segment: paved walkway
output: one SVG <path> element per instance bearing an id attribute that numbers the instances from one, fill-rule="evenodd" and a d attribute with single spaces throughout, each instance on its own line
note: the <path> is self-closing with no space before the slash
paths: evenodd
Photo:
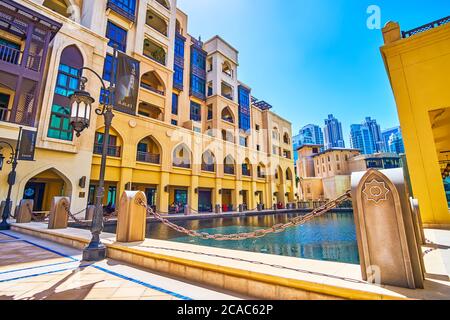
<path id="1" fill-rule="evenodd" d="M 0 300 L 126 300 L 230 300 L 246 298 L 232 294 L 218 291 L 194 284 L 139 269 L 110 259 L 94 264 L 81 261 L 81 251 L 10 231 L 1 231 L 0 236 Z"/>

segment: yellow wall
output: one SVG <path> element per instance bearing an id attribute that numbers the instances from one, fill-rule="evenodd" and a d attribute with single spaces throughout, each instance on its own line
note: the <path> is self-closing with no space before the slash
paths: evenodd
<path id="1" fill-rule="evenodd" d="M 406 39 L 401 39 L 400 28 L 397 23 L 389 23 L 383 30 L 385 44 L 381 49 L 382 54 L 395 98 L 402 130 L 411 181 L 414 195 L 419 201 L 423 220 L 425 224 L 450 224 L 450 215 L 445 196 L 442 179 L 438 162 L 442 146 L 442 141 L 450 141 L 450 131 L 443 121 L 436 121 L 432 129 L 433 115 L 443 112 L 450 107 L 450 25 L 444 25 L 416 35 Z"/>

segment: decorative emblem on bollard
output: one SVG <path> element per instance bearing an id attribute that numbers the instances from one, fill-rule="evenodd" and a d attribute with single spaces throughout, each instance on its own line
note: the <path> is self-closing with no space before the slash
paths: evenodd
<path id="1" fill-rule="evenodd" d="M 372 201 L 378 204 L 382 202 L 387 200 L 387 195 L 388 195 L 390 191 L 386 186 L 384 182 L 382 182 L 378 181 L 374 179 L 370 182 L 365 184 L 365 188 L 364 188 L 363 192 L 366 196 L 368 201 Z"/>

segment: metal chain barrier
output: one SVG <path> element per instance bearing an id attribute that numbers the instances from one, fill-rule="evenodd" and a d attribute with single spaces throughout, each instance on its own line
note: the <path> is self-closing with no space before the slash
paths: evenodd
<path id="1" fill-rule="evenodd" d="M 27 203 L 26 206 L 27 210 L 28 210 L 31 217 L 33 221 L 38 222 L 43 222 L 47 220 L 48 219 L 48 215 L 44 213 L 42 214 L 38 214 L 34 213 L 29 203 Z"/>
<path id="2" fill-rule="evenodd" d="M 90 224 L 89 222 L 82 220 L 75 216 L 87 210 L 87 208 L 83 209 L 77 213 L 75 214 L 71 213 L 70 208 L 64 203 L 63 205 L 69 217 L 77 223 L 85 226 L 89 226 Z"/>
<path id="3" fill-rule="evenodd" d="M 178 232 L 188 235 L 188 236 L 201 238 L 206 240 L 225 241 L 239 241 L 249 239 L 255 239 L 267 236 L 268 234 L 272 234 L 284 232 L 286 229 L 297 226 L 302 225 L 311 220 L 324 215 L 333 209 L 337 208 L 340 204 L 348 199 L 351 199 L 351 192 L 347 191 L 346 193 L 316 209 L 308 214 L 291 219 L 288 223 L 275 225 L 271 228 L 258 230 L 253 232 L 232 234 L 227 235 L 219 234 L 200 233 L 194 230 L 190 230 L 175 224 L 164 218 L 160 214 L 156 212 L 140 199 L 137 199 L 137 204 L 146 208 L 147 212 L 155 217 L 159 221 L 168 227 Z"/>

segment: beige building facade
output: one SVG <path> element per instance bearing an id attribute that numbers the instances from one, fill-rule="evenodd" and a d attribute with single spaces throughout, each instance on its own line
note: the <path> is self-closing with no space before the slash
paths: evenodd
<path id="1" fill-rule="evenodd" d="M 0 121 L 0 139 L 6 139 L 14 145 L 20 126 L 36 133 L 36 146 L 34 162 L 20 161 L 12 196 L 14 206 L 23 198 L 35 199 L 35 211 L 48 211 L 52 197 L 63 195 L 71 197 L 71 212 L 82 211 L 93 199 L 98 182 L 100 162 L 99 148 L 104 130 L 103 119 L 92 112 L 90 127 L 77 138 L 69 126 L 70 110 L 67 101 L 69 95 L 76 87 L 81 68 L 90 68 L 99 74 L 108 86 L 110 78 L 112 45 L 117 45 L 120 51 L 140 62 L 140 82 L 137 107 L 134 113 L 115 112 L 108 149 L 105 204 L 116 204 L 121 193 L 126 190 L 141 190 L 145 192 L 150 204 L 162 212 L 170 212 L 173 204 L 178 202 L 188 206 L 194 211 L 211 211 L 216 204 L 229 209 L 242 204 L 253 210 L 259 203 L 268 208 L 278 202 L 287 203 L 295 201 L 295 182 L 290 122 L 275 114 L 269 104 L 253 97 L 249 86 L 240 82 L 238 76 L 239 52 L 218 35 L 203 43 L 187 33 L 188 16 L 176 7 L 176 1 L 156 0 L 131 1 L 135 7 L 124 7 L 121 1 L 65 1 L 0 0 L 5 7 L 28 10 L 41 19 L 49 19 L 56 25 L 45 52 L 40 90 L 35 95 L 36 102 L 32 107 L 35 117 L 29 125 L 21 119 L 3 115 L 15 111 L 22 100 L 13 93 L 15 86 L 0 80 L 0 93 L 9 100 L 1 106 L 5 110 Z M 27 36 L 15 37 L 13 30 L 1 29 L 0 34 L 1 44 L 13 52 L 11 58 L 0 61 L 0 72 L 7 74 L 6 68 L 18 68 L 24 63 L 14 60 L 14 52 L 31 53 L 33 47 L 27 47 Z M 88 78 L 87 89 L 96 100 L 93 108 L 99 107 L 102 99 L 100 82 L 93 73 L 85 70 L 81 73 Z M 5 165 L 0 174 L 0 199 L 6 198 L 9 166 Z M 7 157 L 9 152 L 3 148 L 2 153 Z"/>

